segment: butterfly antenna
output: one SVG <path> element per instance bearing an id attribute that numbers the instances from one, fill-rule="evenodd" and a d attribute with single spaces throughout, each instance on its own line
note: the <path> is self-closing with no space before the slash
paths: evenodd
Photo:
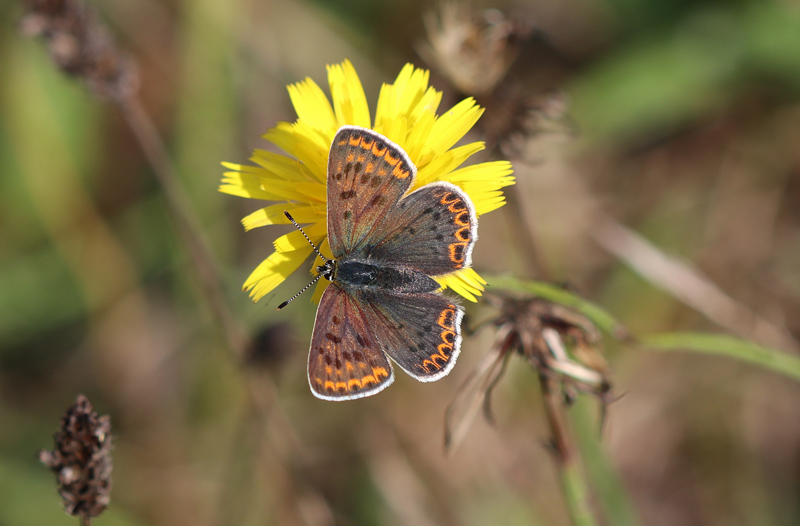
<path id="1" fill-rule="evenodd" d="M 290 214 L 288 211 L 284 211 L 285 216 L 288 218 L 301 233 L 312 246 L 315 252 L 326 262 L 330 260 L 323 255 L 321 253 L 318 249 L 313 243 L 303 230 Z"/>
<path id="2" fill-rule="evenodd" d="M 323 255 L 313 243 L 303 230 L 290 214 L 288 211 L 284 211 L 285 216 L 290 220 L 312 246 L 314 250 L 324 261 L 329 262 L 330 260 Z M 286 306 L 313 285 L 324 275 L 320 273 L 307 285 L 292 297 L 288 300 L 280 304 L 276 309 L 280 310 Z"/>
<path id="3" fill-rule="evenodd" d="M 322 276 L 322 274 L 318 274 L 312 281 L 301 290 L 288 300 L 285 301 L 278 306 L 276 310 L 280 310 L 286 306 L 318 281 Z"/>

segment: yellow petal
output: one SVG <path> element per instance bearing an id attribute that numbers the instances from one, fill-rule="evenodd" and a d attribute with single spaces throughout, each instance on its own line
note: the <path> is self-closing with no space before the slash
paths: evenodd
<path id="1" fill-rule="evenodd" d="M 430 160 L 430 155 L 427 159 L 424 155 L 425 152 L 430 150 L 427 144 L 428 137 L 435 121 L 435 116 L 433 112 L 425 112 L 417 121 L 415 125 L 409 130 L 404 149 L 420 171 Z"/>
<path id="2" fill-rule="evenodd" d="M 292 130 L 295 136 L 296 143 L 294 147 L 293 155 L 314 175 L 315 180 L 322 182 L 326 182 L 327 178 L 327 165 L 328 155 L 333 138 L 333 134 L 326 131 L 322 132 L 313 129 L 302 121 L 299 121 L 293 125 Z"/>
<path id="3" fill-rule="evenodd" d="M 343 125 L 348 124 L 369 128 L 371 127 L 370 115 L 367 100 L 359 78 L 352 64 L 348 59 L 340 64 L 327 66 L 329 84 L 332 96 L 337 123 L 337 128 Z"/>
<path id="4" fill-rule="evenodd" d="M 304 81 L 293 84 L 288 86 L 289 95 L 299 119 L 303 121 L 308 125 L 318 130 L 326 130 L 336 126 L 336 119 L 333 108 L 322 90 L 312 79 L 307 77 Z"/>
<path id="5" fill-rule="evenodd" d="M 449 150 L 437 156 L 423 168 L 419 169 L 417 183 L 419 185 L 426 184 L 435 180 L 443 180 L 452 182 L 457 185 L 461 182 L 451 177 L 451 173 L 468 158 L 472 155 L 484 149 L 484 143 L 480 142 L 476 142 Z"/>
<path id="6" fill-rule="evenodd" d="M 260 209 L 254 212 L 245 217 L 242 221 L 246 231 L 259 227 L 268 225 L 285 224 L 291 224 L 284 212 L 288 211 L 298 223 L 314 223 L 325 220 L 326 214 L 326 207 L 323 205 L 295 205 L 287 203 L 280 203 Z"/>
<path id="7" fill-rule="evenodd" d="M 275 240 L 274 245 L 277 252 L 290 252 L 305 246 L 312 247 L 300 231 L 296 231 L 282 236 Z M 324 222 L 321 222 L 305 227 L 304 231 L 311 240 L 314 245 L 318 245 L 326 234 L 326 226 Z"/>
<path id="8" fill-rule="evenodd" d="M 224 172 L 222 182 L 219 188 L 220 192 L 238 196 L 266 200 L 282 200 L 283 198 L 278 193 L 266 191 L 261 185 L 262 177 L 258 174 L 243 171 L 241 172 Z"/>
<path id="9" fill-rule="evenodd" d="M 267 130 L 261 137 L 271 142 L 276 145 L 284 151 L 292 156 L 296 157 L 294 151 L 297 144 L 297 140 L 293 130 L 293 124 L 287 122 L 281 121 L 274 127 Z"/>
<path id="10" fill-rule="evenodd" d="M 275 176 L 284 180 L 293 181 L 303 180 L 309 178 L 303 171 L 299 162 L 295 159 L 290 158 L 286 156 L 259 149 L 255 149 L 250 159 L 251 161 L 265 169 Z"/>
<path id="11" fill-rule="evenodd" d="M 430 135 L 429 143 L 429 147 L 435 151 L 440 153 L 445 151 L 451 147 L 465 135 L 474 125 L 480 117 L 484 110 L 478 106 L 473 98 L 467 98 L 439 117 L 434 125 Z"/>
<path id="12" fill-rule="evenodd" d="M 449 288 L 469 301 L 476 302 L 477 300 L 476 296 L 480 296 L 486 283 L 472 268 L 466 268 L 447 275 L 435 277 L 436 281 L 445 288 Z"/>
<path id="13" fill-rule="evenodd" d="M 298 268 L 314 250 L 307 242 L 305 247 L 289 252 L 275 252 L 262 262 L 250 275 L 243 286 L 243 290 L 250 291 L 250 295 L 254 302 L 273 290 Z"/>

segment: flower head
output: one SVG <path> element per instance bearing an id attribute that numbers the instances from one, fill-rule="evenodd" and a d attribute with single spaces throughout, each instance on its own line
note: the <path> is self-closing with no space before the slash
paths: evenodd
<path id="1" fill-rule="evenodd" d="M 479 216 L 502 206 L 505 202 L 501 188 L 514 184 L 511 164 L 506 161 L 486 162 L 460 168 L 467 158 L 485 148 L 481 141 L 453 147 L 478 120 L 483 111 L 472 98 L 465 99 L 443 114 L 436 115 L 443 94 L 428 85 L 429 72 L 406 64 L 394 83 L 382 85 L 373 124 L 361 83 L 352 64 L 347 60 L 327 68 L 332 104 L 319 86 L 310 77 L 287 88 L 299 118 L 293 123 L 281 122 L 262 136 L 286 152 L 289 156 L 256 149 L 250 160 L 256 165 L 222 164 L 233 171 L 225 172 L 220 191 L 234 195 L 278 202 L 255 212 L 242 219 L 246 230 L 267 225 L 289 223 L 283 212 L 288 211 L 300 224 L 306 224 L 304 231 L 326 257 L 332 257 L 327 241 L 326 204 L 327 158 L 335 132 L 343 125 L 354 125 L 375 130 L 404 149 L 418 170 L 412 190 L 434 181 L 448 181 L 460 187 L 469 195 Z M 243 286 L 256 301 L 271 291 L 300 266 L 314 250 L 299 232 L 292 232 L 275 240 L 275 251 L 255 269 Z M 436 278 L 439 283 L 472 301 L 483 291 L 484 280 L 470 268 Z M 321 279 L 314 297 L 319 297 L 328 282 Z"/>

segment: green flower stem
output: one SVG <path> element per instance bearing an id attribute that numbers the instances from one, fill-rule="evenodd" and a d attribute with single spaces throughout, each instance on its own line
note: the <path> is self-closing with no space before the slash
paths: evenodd
<path id="1" fill-rule="evenodd" d="M 562 468 L 560 473 L 562 486 L 567 507 L 571 517 L 572 523 L 576 526 L 594 526 L 596 522 L 588 505 L 589 499 L 587 483 L 577 462 Z"/>

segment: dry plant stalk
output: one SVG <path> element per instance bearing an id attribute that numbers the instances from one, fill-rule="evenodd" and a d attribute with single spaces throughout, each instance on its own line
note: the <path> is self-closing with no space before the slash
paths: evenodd
<path id="1" fill-rule="evenodd" d="M 54 434 L 55 447 L 53 451 L 40 450 L 39 459 L 56 474 L 59 493 L 63 500 L 66 512 L 81 518 L 83 524 L 88 524 L 88 519 L 100 515 L 110 503 L 112 461 L 111 456 L 112 439 L 110 434 L 111 428 L 110 417 L 106 415 L 100 416 L 94 411 L 92 405 L 84 395 L 78 395 L 74 405 L 67 409 L 61 420 L 61 426 L 58 432 Z"/>

